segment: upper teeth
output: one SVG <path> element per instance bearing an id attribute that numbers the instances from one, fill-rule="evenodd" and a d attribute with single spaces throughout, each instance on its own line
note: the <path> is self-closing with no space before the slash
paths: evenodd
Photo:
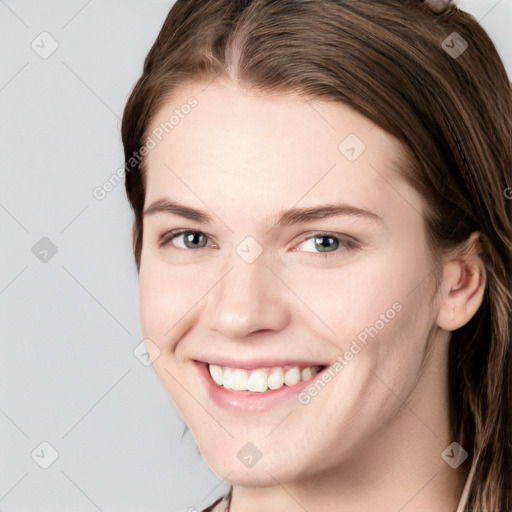
<path id="1" fill-rule="evenodd" d="M 264 392 L 269 389 L 274 390 L 280 389 L 283 385 L 292 386 L 296 384 L 302 380 L 306 380 L 320 371 L 322 367 L 316 366 L 305 367 L 302 370 L 297 366 L 292 367 L 285 371 L 281 367 L 273 368 L 262 368 L 250 371 L 243 369 L 223 367 L 217 365 L 209 364 L 209 370 L 210 374 L 215 383 L 228 389 L 239 391 Z"/>

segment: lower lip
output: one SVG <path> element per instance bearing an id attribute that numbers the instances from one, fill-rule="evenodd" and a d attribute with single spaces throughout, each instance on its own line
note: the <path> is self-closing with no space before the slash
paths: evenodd
<path id="1" fill-rule="evenodd" d="M 208 365 L 204 363 L 196 362 L 197 367 L 201 378 L 205 384 L 210 398 L 219 406 L 228 409 L 236 411 L 253 412 L 263 412 L 279 405 L 295 397 L 302 391 L 313 383 L 316 379 L 322 375 L 326 368 L 309 379 L 292 386 L 283 385 L 280 389 L 263 392 L 235 391 L 227 389 L 216 384 L 211 377 L 209 372 Z"/>

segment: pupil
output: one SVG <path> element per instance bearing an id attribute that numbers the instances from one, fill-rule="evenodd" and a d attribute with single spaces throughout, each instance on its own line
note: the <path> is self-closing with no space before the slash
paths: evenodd
<path id="1" fill-rule="evenodd" d="M 195 238 L 202 236 L 201 234 L 197 233 L 190 233 L 185 236 L 186 244 L 189 242 L 194 243 L 198 243 L 196 240 L 195 242 L 193 241 L 197 239 Z"/>
<path id="2" fill-rule="evenodd" d="M 336 242 L 336 247 L 333 248 L 336 249 L 338 241 L 331 237 L 325 236 L 321 236 L 323 237 L 318 237 L 315 239 L 315 243 L 318 249 L 322 252 L 328 252 L 329 247 L 325 248 L 325 240 L 328 240 L 332 242 Z M 323 242 L 318 243 L 317 240 L 321 240 Z"/>

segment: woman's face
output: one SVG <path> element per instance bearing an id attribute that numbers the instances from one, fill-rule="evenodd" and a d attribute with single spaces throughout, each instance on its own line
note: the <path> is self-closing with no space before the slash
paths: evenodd
<path id="1" fill-rule="evenodd" d="M 379 459 L 384 448 L 381 442 L 425 428 L 415 416 L 428 415 L 433 392 L 445 382 L 421 371 L 428 334 L 436 320 L 431 305 L 434 266 L 428 255 L 421 198 L 398 174 L 399 142 L 344 104 L 304 100 L 300 95 L 261 96 L 216 82 L 192 84 L 176 93 L 153 120 L 151 148 L 147 156 L 148 178 L 144 222 L 139 288 L 141 326 L 151 348 L 158 346 L 154 369 L 191 430 L 207 463 L 215 473 L 231 482 L 258 486 L 298 479 L 362 457 Z M 413 396 L 417 409 L 404 420 L 403 402 Z M 212 371 L 220 385 L 209 376 L 208 363 L 216 366 Z M 187 231 L 171 238 L 172 230 Z"/>

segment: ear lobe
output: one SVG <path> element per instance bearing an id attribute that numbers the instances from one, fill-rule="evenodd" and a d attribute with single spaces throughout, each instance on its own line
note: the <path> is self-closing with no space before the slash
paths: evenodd
<path id="1" fill-rule="evenodd" d="M 485 291 L 486 279 L 485 265 L 479 255 L 480 244 L 478 243 L 479 233 L 474 233 L 469 237 L 464 249 L 444 263 L 442 283 L 440 288 L 441 304 L 436 321 L 441 328 L 448 331 L 453 331 L 465 325 L 474 315 L 481 305 Z"/>

